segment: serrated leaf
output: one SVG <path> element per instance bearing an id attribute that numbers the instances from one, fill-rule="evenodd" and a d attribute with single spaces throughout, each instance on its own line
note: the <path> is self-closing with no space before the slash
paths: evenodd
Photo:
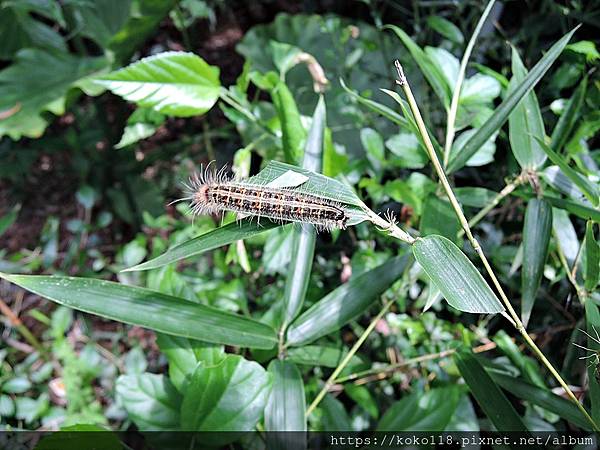
<path id="1" fill-rule="evenodd" d="M 277 341 L 274 330 L 263 324 L 250 319 L 151 290 L 97 279 L 50 276 L 13 275 L 0 273 L 0 277 L 34 293 L 68 307 L 122 322 L 137 325 L 165 333 L 214 343 L 266 349 L 273 347 Z"/>
<path id="2" fill-rule="evenodd" d="M 547 255 L 552 225 L 552 208 L 550 204 L 542 199 L 533 198 L 529 201 L 527 206 L 523 228 L 523 262 L 521 275 L 522 285 L 522 293 L 521 316 L 524 324 L 526 327 L 529 319 L 543 275 L 544 267 Z"/>
<path id="3" fill-rule="evenodd" d="M 179 117 L 186 117 L 203 114 L 209 110 L 215 104 L 219 97 L 221 87 L 219 79 L 219 69 L 209 65 L 201 58 L 195 54 L 182 52 L 166 52 L 157 55 L 145 58 L 126 67 L 98 78 L 94 81 L 127 100 L 133 102 L 142 107 L 151 108 L 164 114 Z"/>
<path id="4" fill-rule="evenodd" d="M 430 235 L 422 238 L 418 238 L 413 245 L 413 252 L 417 260 L 434 284 L 442 293 L 449 304 L 458 310 L 471 313 L 490 314 L 503 312 L 504 308 L 485 280 L 468 258 L 453 242 L 443 236 L 435 235 Z"/>
<path id="5" fill-rule="evenodd" d="M 407 255 L 400 257 L 392 258 L 376 268 L 351 278 L 347 283 L 343 284 L 327 295 L 298 317 L 288 329 L 286 343 L 294 347 L 305 344 L 339 329 L 344 325 L 367 310 L 401 275 L 406 267 L 409 259 Z"/>

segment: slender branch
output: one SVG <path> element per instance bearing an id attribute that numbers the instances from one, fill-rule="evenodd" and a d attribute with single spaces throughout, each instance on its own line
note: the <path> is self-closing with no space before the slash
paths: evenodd
<path id="1" fill-rule="evenodd" d="M 22 322 L 20 319 L 1 298 L 0 300 L 0 312 L 7 317 L 11 324 L 29 343 L 32 347 L 36 349 L 43 358 L 48 359 L 48 352 L 39 341 L 29 330 Z"/>
<path id="2" fill-rule="evenodd" d="M 505 293 L 489 262 L 477 240 L 473 235 L 467 220 L 457 199 L 436 154 L 417 104 L 399 61 L 395 62 L 399 78 L 395 82 L 402 87 L 426 147 L 427 152 L 442 185 L 459 220 L 467 238 L 478 255 L 502 300 L 516 328 L 539 359 L 547 368 L 590 423 L 595 431 L 600 431 L 600 429 L 561 376 L 527 333 L 519 317 Z M 509 316 L 504 317 L 510 320 Z"/>
<path id="3" fill-rule="evenodd" d="M 307 409 L 305 414 L 305 418 L 309 416 L 322 400 L 332 385 L 334 384 L 337 377 L 347 365 L 358 350 L 375 327 L 377 323 L 383 316 L 394 302 L 394 300 L 387 301 L 378 314 L 373 319 L 369 325 L 361 335 L 359 338 L 325 383 L 321 390 Z"/>
<path id="4" fill-rule="evenodd" d="M 451 150 L 455 135 L 455 125 L 461 89 L 465 76 L 466 68 L 478 36 L 496 0 L 490 0 L 482 14 L 469 41 L 462 59 L 453 92 L 450 108 L 448 114 L 447 125 L 443 161 L 444 168 L 448 165 Z"/>

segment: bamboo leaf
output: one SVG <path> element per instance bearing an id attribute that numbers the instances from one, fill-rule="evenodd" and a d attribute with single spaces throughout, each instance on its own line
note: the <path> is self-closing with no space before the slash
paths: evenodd
<path id="1" fill-rule="evenodd" d="M 557 153 L 561 151 L 574 127 L 579 115 L 587 89 L 588 80 L 586 76 L 567 103 L 567 104 L 558 121 L 552 133 L 551 140 L 551 148 Z"/>
<path id="2" fill-rule="evenodd" d="M 131 271 L 137 271 L 154 269 L 187 258 L 199 255 L 203 253 L 223 246 L 239 240 L 248 238 L 280 226 L 279 224 L 266 220 L 259 224 L 255 221 L 247 220 L 243 220 L 239 222 L 234 222 L 207 232 L 197 237 L 182 243 L 169 249 L 164 253 L 157 257 L 145 262 L 129 268 L 125 269 L 124 272 Z"/>
<path id="3" fill-rule="evenodd" d="M 265 425 L 266 431 L 307 431 L 307 426 L 305 417 L 306 405 L 303 381 L 299 370 L 294 364 L 288 361 L 273 360 L 269 365 L 268 370 L 273 380 L 273 387 L 265 409 Z M 288 448 L 293 445 L 294 438 L 288 441 L 285 435 L 275 433 L 274 440 L 269 447 Z"/>
<path id="4" fill-rule="evenodd" d="M 547 155 L 549 159 L 561 169 L 562 173 L 568 177 L 577 187 L 579 187 L 584 194 L 592 204 L 597 207 L 600 203 L 600 192 L 599 194 L 598 186 L 589 181 L 586 177 L 580 174 L 570 167 L 563 157 L 552 150 L 543 140 L 536 138 L 542 149 Z"/>
<path id="5" fill-rule="evenodd" d="M 285 327 L 295 318 L 301 309 L 307 292 L 313 261 L 316 238 L 316 231 L 313 225 L 307 224 L 302 224 L 293 230 L 293 247 L 295 251 L 291 261 L 285 287 L 284 296 L 283 322 Z M 317 173 L 321 170 L 322 162 L 323 140 L 326 121 L 326 110 L 323 96 L 320 96 L 314 115 L 304 151 L 303 168 Z"/>
<path id="6" fill-rule="evenodd" d="M 571 200 L 554 197 L 544 192 L 543 196 L 545 200 L 549 202 L 552 206 L 563 209 L 581 218 L 586 219 L 591 219 L 600 224 L 600 211 L 598 210 L 582 204 Z"/>
<path id="7" fill-rule="evenodd" d="M 339 329 L 344 325 L 364 312 L 397 280 L 406 268 L 409 259 L 407 255 L 400 257 L 392 258 L 376 268 L 352 278 L 346 283 L 340 286 L 316 303 L 291 324 L 287 333 L 287 344 L 293 346 L 303 345 Z"/>
<path id="8" fill-rule="evenodd" d="M 585 301 L 585 308 L 586 326 L 588 335 L 586 347 L 596 352 L 600 351 L 600 346 L 595 337 L 597 332 L 600 332 L 600 312 L 597 305 L 592 301 Z M 597 424 L 600 419 L 600 390 L 599 373 L 600 367 L 596 364 L 592 364 L 587 367 L 589 390 L 589 394 L 591 402 L 591 413 L 592 417 Z M 584 356 L 588 356 L 590 352 L 586 352 Z"/>
<path id="9" fill-rule="evenodd" d="M 509 116 L 509 138 L 513 154 L 523 169 L 535 169 L 541 166 L 547 158 L 545 154 L 534 137 L 544 138 L 545 134 L 544 126 L 538 101 L 534 91 L 532 88 L 515 107 Z M 527 70 L 523 64 L 516 49 L 512 47 L 512 70 L 513 76 L 509 84 L 507 96 L 510 96 L 525 79 L 527 75 Z"/>
<path id="10" fill-rule="evenodd" d="M 34 293 L 60 304 L 82 311 L 126 323 L 140 326 L 168 334 L 201 340 L 207 342 L 245 347 L 271 349 L 278 340 L 273 329 L 257 321 L 147 289 L 102 280 L 85 278 L 20 275 L 12 275 L 0 273 L 0 277 Z"/>
<path id="11" fill-rule="evenodd" d="M 209 65 L 201 58 L 195 54 L 182 52 L 166 52 L 142 59 L 126 67 L 103 76 L 96 78 L 95 82 L 107 88 L 117 95 L 142 107 L 150 108 L 167 115 L 182 117 L 187 117 L 206 113 L 215 104 L 219 97 L 221 87 L 219 79 L 219 68 Z"/>
<path id="12" fill-rule="evenodd" d="M 451 88 L 447 83 L 443 74 L 440 69 L 422 49 L 400 28 L 394 25 L 386 25 L 383 29 L 390 29 L 397 35 L 409 51 L 426 79 L 446 109 L 449 107 L 451 98 Z"/>
<path id="13" fill-rule="evenodd" d="M 561 53 L 573 35 L 577 28 L 575 28 L 564 36 L 551 47 L 530 71 L 519 86 L 509 95 L 494 112 L 491 118 L 487 120 L 469 140 L 465 145 L 460 153 L 457 153 L 450 161 L 448 168 L 449 173 L 453 172 L 463 167 L 466 163 L 489 138 L 502 127 L 510 114 L 517 105 L 537 84 Z"/>
<path id="14" fill-rule="evenodd" d="M 586 226 L 585 244 L 586 256 L 586 266 L 584 286 L 586 290 L 590 292 L 594 290 L 598 284 L 600 273 L 600 252 L 598 243 L 596 240 L 594 230 L 594 221 L 588 220 Z"/>
<path id="15" fill-rule="evenodd" d="M 548 202 L 542 199 L 533 198 L 529 201 L 526 210 L 523 231 L 523 262 L 521 274 L 522 288 L 522 292 L 521 315 L 524 325 L 527 326 L 535 301 L 538 290 L 540 286 L 548 251 L 552 226 L 552 207 Z"/>
<path id="16" fill-rule="evenodd" d="M 515 431 L 526 432 L 527 430 L 522 420 L 504 394 L 472 353 L 463 351 L 454 354 L 454 360 L 459 370 L 471 392 L 486 415 L 499 431 Z"/>
<path id="17" fill-rule="evenodd" d="M 302 156 L 302 146 L 306 138 L 306 132 L 302 124 L 299 112 L 295 101 L 289 89 L 284 81 L 280 81 L 277 85 L 271 92 L 271 96 L 281 125 L 282 139 L 282 145 L 284 152 L 286 161 L 290 163 L 298 163 Z"/>
<path id="18" fill-rule="evenodd" d="M 418 238 L 413 245 L 413 252 L 416 259 L 423 268 L 433 283 L 442 293 L 450 305 L 463 312 L 492 314 L 503 312 L 504 308 L 492 290 L 465 254 L 451 241 L 443 236 L 435 235 L 430 235 L 422 238 Z"/>

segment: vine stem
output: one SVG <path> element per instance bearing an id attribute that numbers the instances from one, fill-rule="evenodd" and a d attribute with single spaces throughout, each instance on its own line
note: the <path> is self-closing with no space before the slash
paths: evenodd
<path id="1" fill-rule="evenodd" d="M 467 65 L 478 36 L 496 0 L 490 0 L 482 14 L 468 43 L 460 65 L 452 96 L 450 108 L 448 112 L 448 116 L 445 142 L 443 160 L 444 168 L 448 165 L 451 150 L 455 135 L 455 125 L 461 89 L 463 84 Z"/>
<path id="2" fill-rule="evenodd" d="M 378 322 L 388 310 L 395 301 L 391 300 L 386 302 L 378 314 L 373 319 L 347 354 L 327 380 L 321 390 L 306 410 L 305 417 L 308 417 L 321 401 L 327 393 L 330 388 L 335 382 L 336 379 L 362 345 L 366 339 L 373 330 Z"/>
<path id="3" fill-rule="evenodd" d="M 406 97 L 429 156 L 439 179 L 469 241 L 476 253 L 477 253 L 511 317 L 514 322 L 514 326 L 536 355 L 539 360 L 544 364 L 592 426 L 595 432 L 600 432 L 600 429 L 596 423 L 576 397 L 568 385 L 528 334 L 519 317 L 511 304 L 476 238 L 473 236 L 470 226 L 452 189 L 441 164 L 435 152 L 424 122 L 417 104 L 404 73 L 400 62 L 396 59 L 395 63 L 398 73 L 398 78 L 396 82 L 403 90 Z"/>

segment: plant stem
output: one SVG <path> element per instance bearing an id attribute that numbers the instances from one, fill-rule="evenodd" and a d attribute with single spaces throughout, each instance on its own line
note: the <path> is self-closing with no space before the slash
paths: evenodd
<path id="1" fill-rule="evenodd" d="M 478 36 L 496 0 L 490 0 L 487 5 L 476 26 L 466 48 L 460 65 L 458 74 L 454 88 L 450 107 L 448 115 L 445 144 L 444 148 L 443 163 L 445 168 L 448 164 L 451 150 L 455 135 L 455 125 L 461 88 L 464 80 L 467 64 Z"/>
<path id="2" fill-rule="evenodd" d="M 325 383 L 321 390 L 307 409 L 304 417 L 308 417 L 321 401 L 327 393 L 330 387 L 334 384 L 337 377 L 347 365 L 358 350 L 375 327 L 377 323 L 383 316 L 394 302 L 395 301 L 391 300 L 386 302 L 378 314 L 373 319 L 369 325 L 361 335 L 359 338 Z"/>
<path id="3" fill-rule="evenodd" d="M 456 349 L 449 349 L 438 353 L 428 354 L 403 361 L 395 364 L 391 364 L 384 367 L 368 369 L 345 376 L 335 380 L 335 383 L 341 383 L 354 380 L 360 378 L 370 375 L 381 375 L 392 372 L 400 368 L 409 366 L 436 359 L 444 358 L 453 355 L 456 351 Z M 494 349 L 497 345 L 493 342 L 473 348 L 473 353 L 480 353 Z"/>
<path id="4" fill-rule="evenodd" d="M 598 426 L 575 396 L 571 389 L 537 346 L 526 331 L 518 315 L 512 306 L 483 251 L 478 242 L 473 235 L 467 220 L 458 201 L 451 187 L 434 149 L 417 104 L 404 74 L 400 63 L 397 59 L 395 63 L 398 73 L 399 79 L 395 82 L 401 86 L 405 94 L 430 158 L 440 181 L 461 224 L 467 238 L 478 255 L 511 317 L 517 330 L 534 352 L 538 358 L 547 368 L 590 423 L 595 431 L 600 431 Z"/>
<path id="5" fill-rule="evenodd" d="M 1 298 L 0 300 L 0 312 L 8 318 L 10 322 L 32 347 L 34 347 L 38 352 L 44 359 L 49 359 L 47 350 L 43 346 L 39 341 L 29 330 L 22 322 L 19 318 Z"/>
<path id="6" fill-rule="evenodd" d="M 521 174 L 512 181 L 507 184 L 492 200 L 492 201 L 483 208 L 474 216 L 468 222 L 469 227 L 474 227 L 478 223 L 496 206 L 506 197 L 513 192 L 516 188 L 518 186 L 524 182 L 524 176 L 525 175 Z M 463 227 L 457 234 L 458 237 L 461 237 L 466 233 Z"/>

